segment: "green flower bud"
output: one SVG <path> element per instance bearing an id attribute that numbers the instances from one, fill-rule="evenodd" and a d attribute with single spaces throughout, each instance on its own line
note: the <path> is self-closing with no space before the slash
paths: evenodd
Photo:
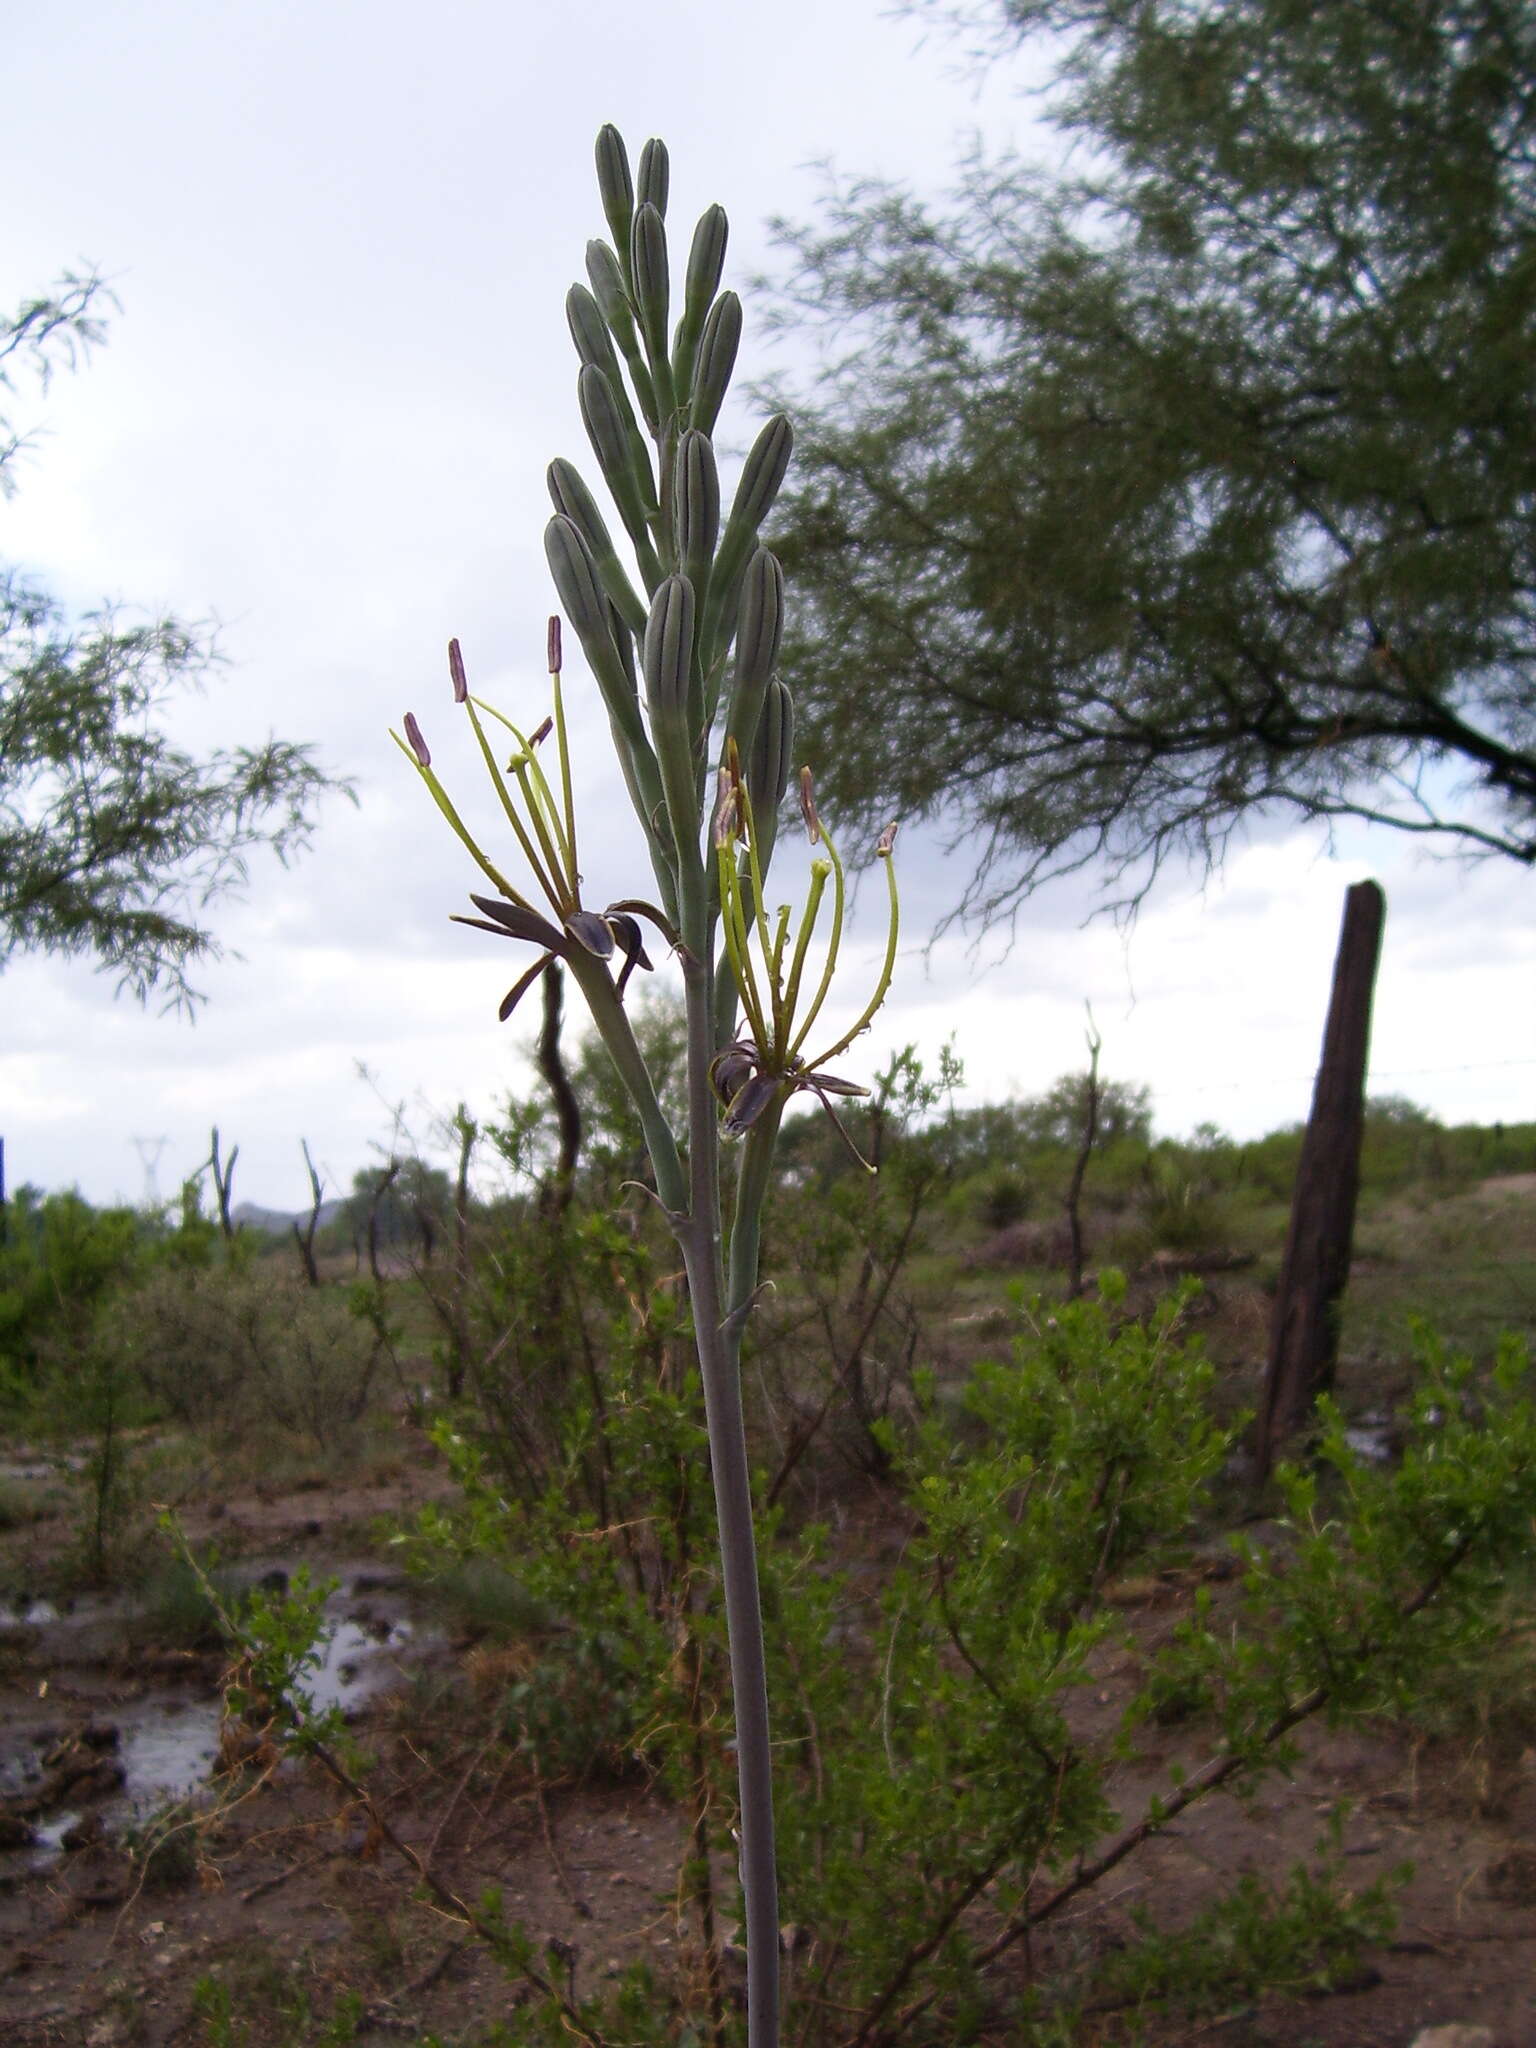
<path id="1" fill-rule="evenodd" d="M 715 302 L 706 318 L 692 372 L 690 422 L 694 428 L 712 434 L 732 374 L 742 330 L 742 303 L 734 292 L 726 291 Z"/>
<path id="2" fill-rule="evenodd" d="M 737 621 L 734 675 L 727 729 L 745 755 L 750 751 L 769 683 L 778 658 L 782 628 L 783 576 L 778 560 L 766 549 L 758 548 L 749 562 L 743 579 Z"/>
<path id="3" fill-rule="evenodd" d="M 766 694 L 762 717 L 754 740 L 748 769 L 750 794 L 756 811 L 760 799 L 768 811 L 776 812 L 784 797 L 791 776 L 794 736 L 794 710 L 792 693 L 780 679 L 774 678 Z"/>
<path id="4" fill-rule="evenodd" d="M 691 247 L 686 279 L 684 310 L 674 340 L 674 366 L 677 388 L 685 392 L 690 386 L 698 345 L 723 270 L 728 234 L 728 222 L 723 208 L 713 204 L 698 221 Z"/>
<path id="5" fill-rule="evenodd" d="M 779 811 L 790 779 L 794 739 L 793 699 L 787 687 L 776 677 L 768 686 L 757 728 L 747 759 L 745 775 L 757 838 L 760 869 L 766 873 L 777 835 Z"/>
<path id="6" fill-rule="evenodd" d="M 618 660 L 609 632 L 609 608 L 589 550 L 573 519 L 562 515 L 550 519 L 545 531 L 546 556 L 564 614 L 570 620 L 591 660 L 590 648 L 593 642 L 606 643 Z"/>
<path id="7" fill-rule="evenodd" d="M 768 549 L 759 547 L 751 558 L 744 578 L 738 616 L 735 674 L 738 682 L 754 681 L 764 690 L 777 660 L 782 629 L 783 573 L 778 560 Z"/>
<path id="8" fill-rule="evenodd" d="M 641 716 L 633 666 L 631 635 L 601 590 L 593 561 L 575 524 L 563 515 L 549 521 L 545 534 L 546 556 L 563 609 L 577 633 L 589 665 L 599 685 L 618 745 L 622 770 L 642 821 L 657 817 L 664 797 L 656 761 Z"/>
<path id="9" fill-rule="evenodd" d="M 663 218 L 666 214 L 669 192 L 669 156 L 665 144 L 658 138 L 651 138 L 643 145 L 639 163 L 637 182 L 638 201 L 641 205 L 652 204 Z"/>
<path id="10" fill-rule="evenodd" d="M 601 369 L 617 385 L 620 373 L 611 335 L 597 300 L 585 286 L 575 284 L 570 287 L 566 299 L 566 312 L 569 329 L 581 363 Z"/>
<path id="11" fill-rule="evenodd" d="M 615 397 L 613 385 L 602 371 L 589 364 L 583 367 L 578 378 L 578 401 L 584 425 L 608 486 L 641 559 L 642 571 L 648 575 L 653 560 L 647 516 L 655 510 L 654 485 L 642 449 L 636 458 L 636 434 Z"/>
<path id="12" fill-rule="evenodd" d="M 586 266 L 591 289 L 603 317 L 619 346 L 627 352 L 635 346 L 635 330 L 623 275 L 617 256 L 609 245 L 598 238 L 587 243 Z"/>
<path id="13" fill-rule="evenodd" d="M 646 425 L 655 434 L 660 418 L 653 381 L 643 361 L 623 273 L 617 257 L 607 243 L 594 239 L 587 244 L 587 271 L 596 304 L 611 335 L 623 355 Z M 583 354 L 583 360 L 598 360 Z"/>
<path id="14" fill-rule="evenodd" d="M 637 633 L 644 630 L 647 609 L 633 588 L 616 551 L 598 505 L 574 465 L 564 458 L 557 458 L 548 466 L 547 484 L 556 512 L 570 519 L 586 544 L 603 588 L 629 626 Z"/>
<path id="15" fill-rule="evenodd" d="M 617 249 L 622 252 L 628 252 L 634 195 L 626 149 L 619 131 L 611 124 L 606 124 L 598 134 L 595 151 L 597 176 L 602 206 Z"/>
<path id="16" fill-rule="evenodd" d="M 694 632 L 695 602 L 693 586 L 685 575 L 673 575 L 665 579 L 655 594 L 644 638 L 643 663 L 648 704 L 654 732 L 687 711 Z"/>
<path id="17" fill-rule="evenodd" d="M 615 475 L 629 475 L 629 426 L 608 375 L 591 362 L 584 362 L 581 375 L 575 381 L 575 399 L 582 410 L 582 423 L 610 488 Z"/>
<path id="18" fill-rule="evenodd" d="M 700 333 L 718 287 L 724 264 L 728 238 L 728 220 L 723 208 L 716 204 L 710 206 L 697 223 L 691 247 L 686 277 L 684 319 L 689 331 Z"/>
<path id="19" fill-rule="evenodd" d="M 793 431 L 785 415 L 776 415 L 765 424 L 748 455 L 732 505 L 730 525 L 747 527 L 754 535 L 770 510 L 785 476 L 793 446 Z"/>
<path id="20" fill-rule="evenodd" d="M 740 478 L 712 576 L 703 631 L 706 666 L 723 653 L 734 624 L 739 592 L 747 561 L 756 548 L 758 528 L 772 506 L 785 475 L 793 445 L 792 429 L 784 415 L 776 415 L 766 423 L 750 450 Z"/>
<path id="21" fill-rule="evenodd" d="M 591 555 L 573 521 L 559 515 L 549 522 L 545 531 L 546 556 L 561 604 L 576 632 L 611 715 L 631 741 L 643 739 L 632 659 L 625 660 L 631 636 L 602 590 Z"/>
<path id="22" fill-rule="evenodd" d="M 665 229 L 661 213 L 653 204 L 643 204 L 636 210 L 631 231 L 631 271 L 640 326 L 653 367 L 667 361 L 667 327 L 669 300 L 669 270 Z"/>
<path id="23" fill-rule="evenodd" d="M 667 822 L 681 877 L 697 871 L 699 860 L 700 793 L 697 784 L 692 709 L 692 659 L 695 611 L 694 591 L 686 576 L 674 575 L 665 579 L 655 593 L 642 653 L 651 738 L 665 801 Z"/>
<path id="24" fill-rule="evenodd" d="M 677 451 L 674 496 L 678 556 L 682 571 L 699 591 L 704 587 L 712 563 L 719 529 L 720 499 L 718 476 L 711 442 L 705 434 L 692 429 L 681 437 Z"/>
<path id="25" fill-rule="evenodd" d="M 628 438 L 611 381 L 602 370 L 589 363 L 583 366 L 578 379 L 578 400 L 584 427 L 610 488 L 615 488 L 615 477 L 623 477 L 631 483 Z"/>
<path id="26" fill-rule="evenodd" d="M 631 632 L 615 606 L 609 603 L 610 632 L 617 649 L 629 693 L 638 703 L 639 681 L 636 663 L 636 633 L 643 633 L 644 625 Z"/>
<path id="27" fill-rule="evenodd" d="M 565 458 L 555 458 L 546 470 L 546 483 L 555 511 L 569 518 L 576 525 L 594 558 L 611 543 L 606 526 L 595 500 L 574 465 Z"/>

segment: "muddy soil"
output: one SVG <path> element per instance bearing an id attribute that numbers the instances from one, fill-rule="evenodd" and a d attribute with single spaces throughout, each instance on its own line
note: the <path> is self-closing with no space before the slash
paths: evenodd
<path id="1" fill-rule="evenodd" d="M 347 1992 L 362 2000 L 361 2043 L 469 2042 L 506 2015 L 519 1992 L 434 1904 L 368 1816 L 315 1767 L 221 1749 L 219 1654 L 147 1642 L 123 1600 L 40 1601 L 49 1554 L 65 1540 L 65 1520 L 41 1511 L 0 1537 L 0 1825 L 0 2041 L 18 2048 L 204 2048 L 217 2037 L 198 2010 L 199 1984 L 220 1978 L 248 2023 L 251 2048 L 305 2041 L 302 2004 L 317 2021 Z M 341 1580 L 329 1610 L 337 1629 L 316 1689 L 346 1711 L 390 1829 L 463 1898 L 497 1884 L 558 1977 L 584 1996 L 641 1958 L 665 1977 L 697 1968 L 696 1931 L 674 1892 L 683 1822 L 646 1784 L 543 1788 L 512 1768 L 480 1769 L 494 1743 L 495 1697 L 474 1684 L 488 1657 L 416 1604 L 383 1546 L 370 1551 L 362 1533 L 442 1484 L 419 1445 L 386 1485 L 234 1498 L 191 1518 L 194 1537 L 217 1525 L 253 1578 L 309 1567 Z M 1389 1727 L 1360 1735 L 1310 1730 L 1294 1777 L 1265 1787 L 1255 1807 L 1220 1797 L 1189 1811 L 1061 1920 L 1034 1964 L 1127 1939 L 1141 1906 L 1174 1923 L 1244 1870 L 1272 1876 L 1311 1854 L 1337 1801 L 1350 1801 L 1343 1850 L 1362 1882 L 1411 1861 L 1395 1940 L 1371 1955 L 1353 1987 L 1321 1998 L 1275 1996 L 1157 2039 L 1227 2048 L 1409 2048 L 1423 2028 L 1456 2021 L 1487 2028 L 1494 2048 L 1536 2048 L 1536 1750 L 1436 1749 Z M 1140 1629 L 1172 1627 L 1188 1589 L 1155 1581 L 1123 1589 Z M 1109 1716 L 1130 1673 L 1107 1664 L 1096 1703 Z M 191 1796 L 200 1822 L 164 1834 L 166 1804 Z M 1130 1811 L 1151 1786 L 1156 1757 L 1120 1787 Z M 59 1473 L 41 1459 L 31 1484 L 58 1492 Z M 456 1703 L 450 1740 L 436 1714 L 450 1691 Z M 1165 1764 L 1184 1738 L 1167 1729 Z"/>

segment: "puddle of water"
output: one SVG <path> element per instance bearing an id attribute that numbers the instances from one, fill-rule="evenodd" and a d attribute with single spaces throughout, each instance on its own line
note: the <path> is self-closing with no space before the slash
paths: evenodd
<path id="1" fill-rule="evenodd" d="M 116 1721 L 120 1731 L 118 1757 L 126 1773 L 121 1794 L 107 1810 L 119 1814 L 124 1808 L 152 1806 L 191 1796 L 205 1787 L 217 1755 L 220 1708 L 217 1702 L 164 1699 L 155 1703 L 139 1703 Z"/>
<path id="2" fill-rule="evenodd" d="M 137 1702 L 114 1714 L 121 1738 L 118 1754 L 127 1775 L 122 1792 L 107 1810 L 109 1818 L 118 1817 L 125 1808 L 146 1808 L 193 1795 L 206 1786 L 218 1753 L 220 1702 L 163 1697 L 155 1702 Z M 302 1681 L 317 1710 L 353 1711 L 401 1676 L 398 1655 L 416 1636 L 411 1622 L 398 1617 L 372 1625 L 344 1617 L 329 1622 L 320 1662 Z M 327 1605 L 330 1612 L 349 1604 L 349 1596 L 338 1592 Z"/>
<path id="3" fill-rule="evenodd" d="M 311 1565 L 311 1579 L 340 1581 L 323 1608 L 327 1633 L 319 1662 L 302 1681 L 318 1709 L 353 1709 L 400 1677 L 399 1654 L 418 1637 L 415 1622 L 405 1610 L 408 1581 L 371 1564 Z M 259 1585 L 288 1575 L 281 1561 L 261 1560 L 241 1566 L 241 1585 Z"/>
<path id="4" fill-rule="evenodd" d="M 31 1853 L 32 1861 L 50 1861 L 62 1851 L 62 1836 L 82 1817 L 78 1812 L 65 1810 L 45 1820 L 39 1820 L 35 1825 L 36 1839 Z"/>
<path id="5" fill-rule="evenodd" d="M 12 1601 L 0 1601 L 0 1630 L 51 1625 L 61 1620 L 59 1611 L 52 1602 L 42 1598 L 32 1599 L 23 1598 Z"/>
<path id="6" fill-rule="evenodd" d="M 337 1623 L 324 1647 L 322 1662 L 306 1679 L 307 1687 L 318 1709 L 352 1708 L 383 1689 L 400 1674 L 397 1656 L 415 1637 L 415 1631 L 410 1621 L 398 1618 L 386 1624 L 364 1626 L 351 1618 Z"/>
<path id="7" fill-rule="evenodd" d="M 84 1470 L 86 1459 L 78 1454 L 60 1454 L 51 1458 L 32 1456 L 0 1460 L 0 1482 L 22 1485 L 45 1483 Z"/>
<path id="8" fill-rule="evenodd" d="M 1358 1425 L 1347 1428 L 1344 1433 L 1344 1441 L 1356 1455 L 1368 1463 L 1377 1464 L 1389 1464 L 1395 1455 L 1390 1424 L 1381 1418 L 1365 1417 Z"/>
<path id="9" fill-rule="evenodd" d="M 303 1682 L 317 1710 L 354 1711 L 401 1677 L 401 1655 L 413 1645 L 421 1648 L 435 1639 L 404 1612 L 405 1581 L 371 1566 L 352 1566 L 319 1574 L 342 1580 L 325 1604 L 326 1631 L 319 1662 Z M 204 1793 L 217 1759 L 221 1705 L 218 1700 L 164 1691 L 102 1710 L 119 1734 L 116 1756 L 126 1774 L 122 1788 L 97 1808 L 111 1829 L 133 1816 Z M 84 1600 L 62 1614 L 50 1603 L 41 1600 L 0 1606 L 0 1626 L 56 1627 L 74 1638 L 76 1629 L 130 1612 L 128 1604 Z M 0 1855 L 0 1867 L 44 1868 L 61 1854 L 61 1837 L 81 1813 L 55 1812 L 35 1822 L 36 1840 L 30 1848 Z M 40 1768 L 29 1749 L 0 1762 L 0 1790 L 19 1792 L 36 1779 Z M 241 1567 L 242 1585 L 274 1579 L 283 1566 L 259 1560 Z"/>

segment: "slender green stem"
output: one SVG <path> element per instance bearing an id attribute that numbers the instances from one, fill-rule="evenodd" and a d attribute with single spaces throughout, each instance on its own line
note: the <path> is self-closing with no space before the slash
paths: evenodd
<path id="1" fill-rule="evenodd" d="M 786 945 L 791 918 L 791 907 L 786 904 L 780 906 L 774 934 L 774 939 L 769 971 L 776 985 L 782 983 L 784 949 Z"/>
<path id="2" fill-rule="evenodd" d="M 534 829 L 552 874 L 558 877 L 562 898 L 575 898 L 575 862 L 564 840 L 563 828 L 555 811 L 548 782 L 530 749 L 512 764 Z"/>
<path id="3" fill-rule="evenodd" d="M 781 1046 L 785 1031 L 785 1020 L 783 991 L 773 967 L 773 949 L 766 916 L 763 870 L 758 853 L 758 838 L 750 799 L 744 784 L 740 793 L 744 816 L 746 855 L 752 895 L 752 916 L 757 930 L 768 980 L 772 1019 L 772 1038 L 758 1040 L 763 1053 Z M 743 950 L 751 957 L 744 922 L 743 931 Z"/>
<path id="4" fill-rule="evenodd" d="M 556 807 L 553 792 L 539 760 L 535 744 L 511 719 L 486 700 L 470 697 L 471 717 L 480 710 L 504 727 L 516 743 L 520 757 L 508 766 L 516 773 L 531 815 L 536 817 L 541 811 L 554 833 L 558 854 L 553 856 L 558 866 L 574 868 L 574 819 L 570 805 L 568 765 L 562 752 L 562 771 L 566 797 L 565 823 Z M 561 736 L 565 732 L 558 674 L 552 675 L 554 711 L 553 720 Z"/>
<path id="5" fill-rule="evenodd" d="M 822 1067 L 840 1055 L 869 1024 L 882 1005 L 893 977 L 899 937 L 899 900 L 893 859 L 888 853 L 883 856 L 886 865 L 889 905 L 887 945 L 881 973 L 874 994 L 855 1024 L 811 1063 L 814 1067 Z"/>
<path id="6" fill-rule="evenodd" d="M 806 905 L 802 916 L 789 976 L 786 999 L 790 1017 L 794 1016 L 798 1002 L 806 955 L 817 922 L 821 902 L 830 869 L 826 862 L 813 862 Z"/>
<path id="7" fill-rule="evenodd" d="M 639 1115 L 656 1179 L 658 1197 L 672 1218 L 684 1217 L 689 1204 L 689 1186 L 676 1139 L 658 1099 L 653 1081 L 605 963 L 574 945 L 567 956 L 567 965 L 582 990 L 595 1025 Z"/>
<path id="8" fill-rule="evenodd" d="M 514 831 L 524 856 L 548 902 L 558 908 L 561 898 L 552 878 L 542 865 L 539 855 L 518 812 L 480 718 L 477 701 L 471 698 L 467 702 L 470 721 L 505 814 Z M 500 713 L 492 712 L 513 734 L 525 746 L 520 735 Z"/>
<path id="9" fill-rule="evenodd" d="M 515 777 L 552 875 L 568 879 L 574 896 L 576 872 L 573 825 L 568 836 L 555 805 L 553 794 L 532 740 L 497 708 L 479 699 L 469 698 L 470 713 L 493 774 L 501 779 L 484 735 L 480 731 L 477 711 L 482 710 L 507 729 L 519 749 L 508 767 Z M 560 708 L 558 676 L 554 677 L 556 710 Z"/>
<path id="10" fill-rule="evenodd" d="M 566 838 L 573 887 L 579 885 L 580 877 L 577 855 L 577 840 L 569 750 L 560 674 L 556 670 L 551 676 L 556 737 L 560 767 Z"/>
<path id="11" fill-rule="evenodd" d="M 498 868 L 484 855 L 433 771 L 422 766 L 411 749 L 397 734 L 390 733 L 428 788 L 441 812 L 455 833 L 482 871 L 506 900 L 530 910 L 534 907 L 525 896 L 513 888 Z"/>
<path id="12" fill-rule="evenodd" d="M 789 1050 L 792 1055 L 799 1053 L 826 999 L 831 987 L 839 952 L 845 911 L 846 891 L 843 867 L 830 837 L 823 829 L 822 838 L 831 865 L 834 885 L 833 920 L 823 972 L 814 998 Z"/>
<path id="13" fill-rule="evenodd" d="M 718 1110 L 709 1072 L 714 1050 L 714 991 L 709 947 L 684 959 L 688 1038 L 691 1214 L 678 1233 L 687 1271 L 705 1402 L 720 1543 L 731 1666 L 740 1797 L 741 1864 L 748 1951 L 748 2048 L 778 2048 L 778 1915 L 765 1648 L 757 1573 L 754 1521 L 739 1379 L 739 1324 L 726 1315 L 720 1221 Z"/>
<path id="14" fill-rule="evenodd" d="M 742 881 L 730 848 L 721 848 L 717 858 L 721 904 L 721 929 L 726 952 L 754 1041 L 766 1056 L 772 1045 L 767 1019 L 756 977 L 742 897 Z"/>

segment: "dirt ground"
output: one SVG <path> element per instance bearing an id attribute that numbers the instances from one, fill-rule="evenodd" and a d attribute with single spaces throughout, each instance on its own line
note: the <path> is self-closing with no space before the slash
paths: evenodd
<path id="1" fill-rule="evenodd" d="M 247 1760 L 232 1776 L 218 1757 L 218 1655 L 131 1641 L 111 1607 L 58 1614 L 26 1598 L 58 1533 L 43 1516 L 0 1537 L 0 1812 L 16 1845 L 0 1849 L 0 2040 L 17 2048 L 202 2048 L 219 2038 L 194 2004 L 200 1981 L 221 1977 L 242 2012 L 269 2018 L 252 2043 L 300 2044 L 344 1990 L 363 1999 L 362 2043 L 473 2040 L 519 1995 L 440 1909 L 422 1900 L 412 1871 L 316 1766 Z M 1050 1938 L 1060 1954 L 1120 1939 L 1143 1903 L 1165 1920 L 1209 1897 L 1215 1882 L 1246 1870 L 1271 1874 L 1310 1854 L 1336 1801 L 1351 1801 L 1342 1842 L 1362 1882 L 1411 1861 L 1396 1939 L 1369 1958 L 1354 1987 L 1325 1997 L 1272 1998 L 1162 2038 L 1232 2048 L 1407 2048 L 1432 2023 L 1482 2024 L 1496 2048 L 1536 2045 L 1536 1752 L 1442 1751 L 1387 1728 L 1369 1734 L 1309 1731 L 1295 1777 L 1269 1785 L 1251 1810 L 1220 1796 L 1190 1811 L 1107 1881 Z M 637 1957 L 666 1972 L 690 1968 L 692 1931 L 673 1894 L 681 1820 L 645 1785 L 551 1790 L 478 1768 L 472 1715 L 449 1745 L 431 1743 L 433 1690 L 474 1675 L 477 1650 L 411 1611 L 409 1589 L 358 1533 L 437 1483 L 420 1446 L 386 1484 L 339 1494 L 236 1498 L 218 1516 L 249 1557 L 340 1572 L 333 1613 L 356 1652 L 334 1674 L 392 1830 L 465 1898 L 495 1883 L 559 1976 L 584 1996 Z M 146 1859 L 146 1786 L 154 1769 L 154 1738 L 170 1743 L 182 1774 L 219 1812 Z M 1185 1593 L 1156 1581 L 1125 1592 L 1149 1629 L 1172 1625 Z M 1107 1666 L 1098 1704 L 1113 1707 L 1118 1673 Z M 1123 1784 L 1128 1809 L 1152 1780 Z"/>

